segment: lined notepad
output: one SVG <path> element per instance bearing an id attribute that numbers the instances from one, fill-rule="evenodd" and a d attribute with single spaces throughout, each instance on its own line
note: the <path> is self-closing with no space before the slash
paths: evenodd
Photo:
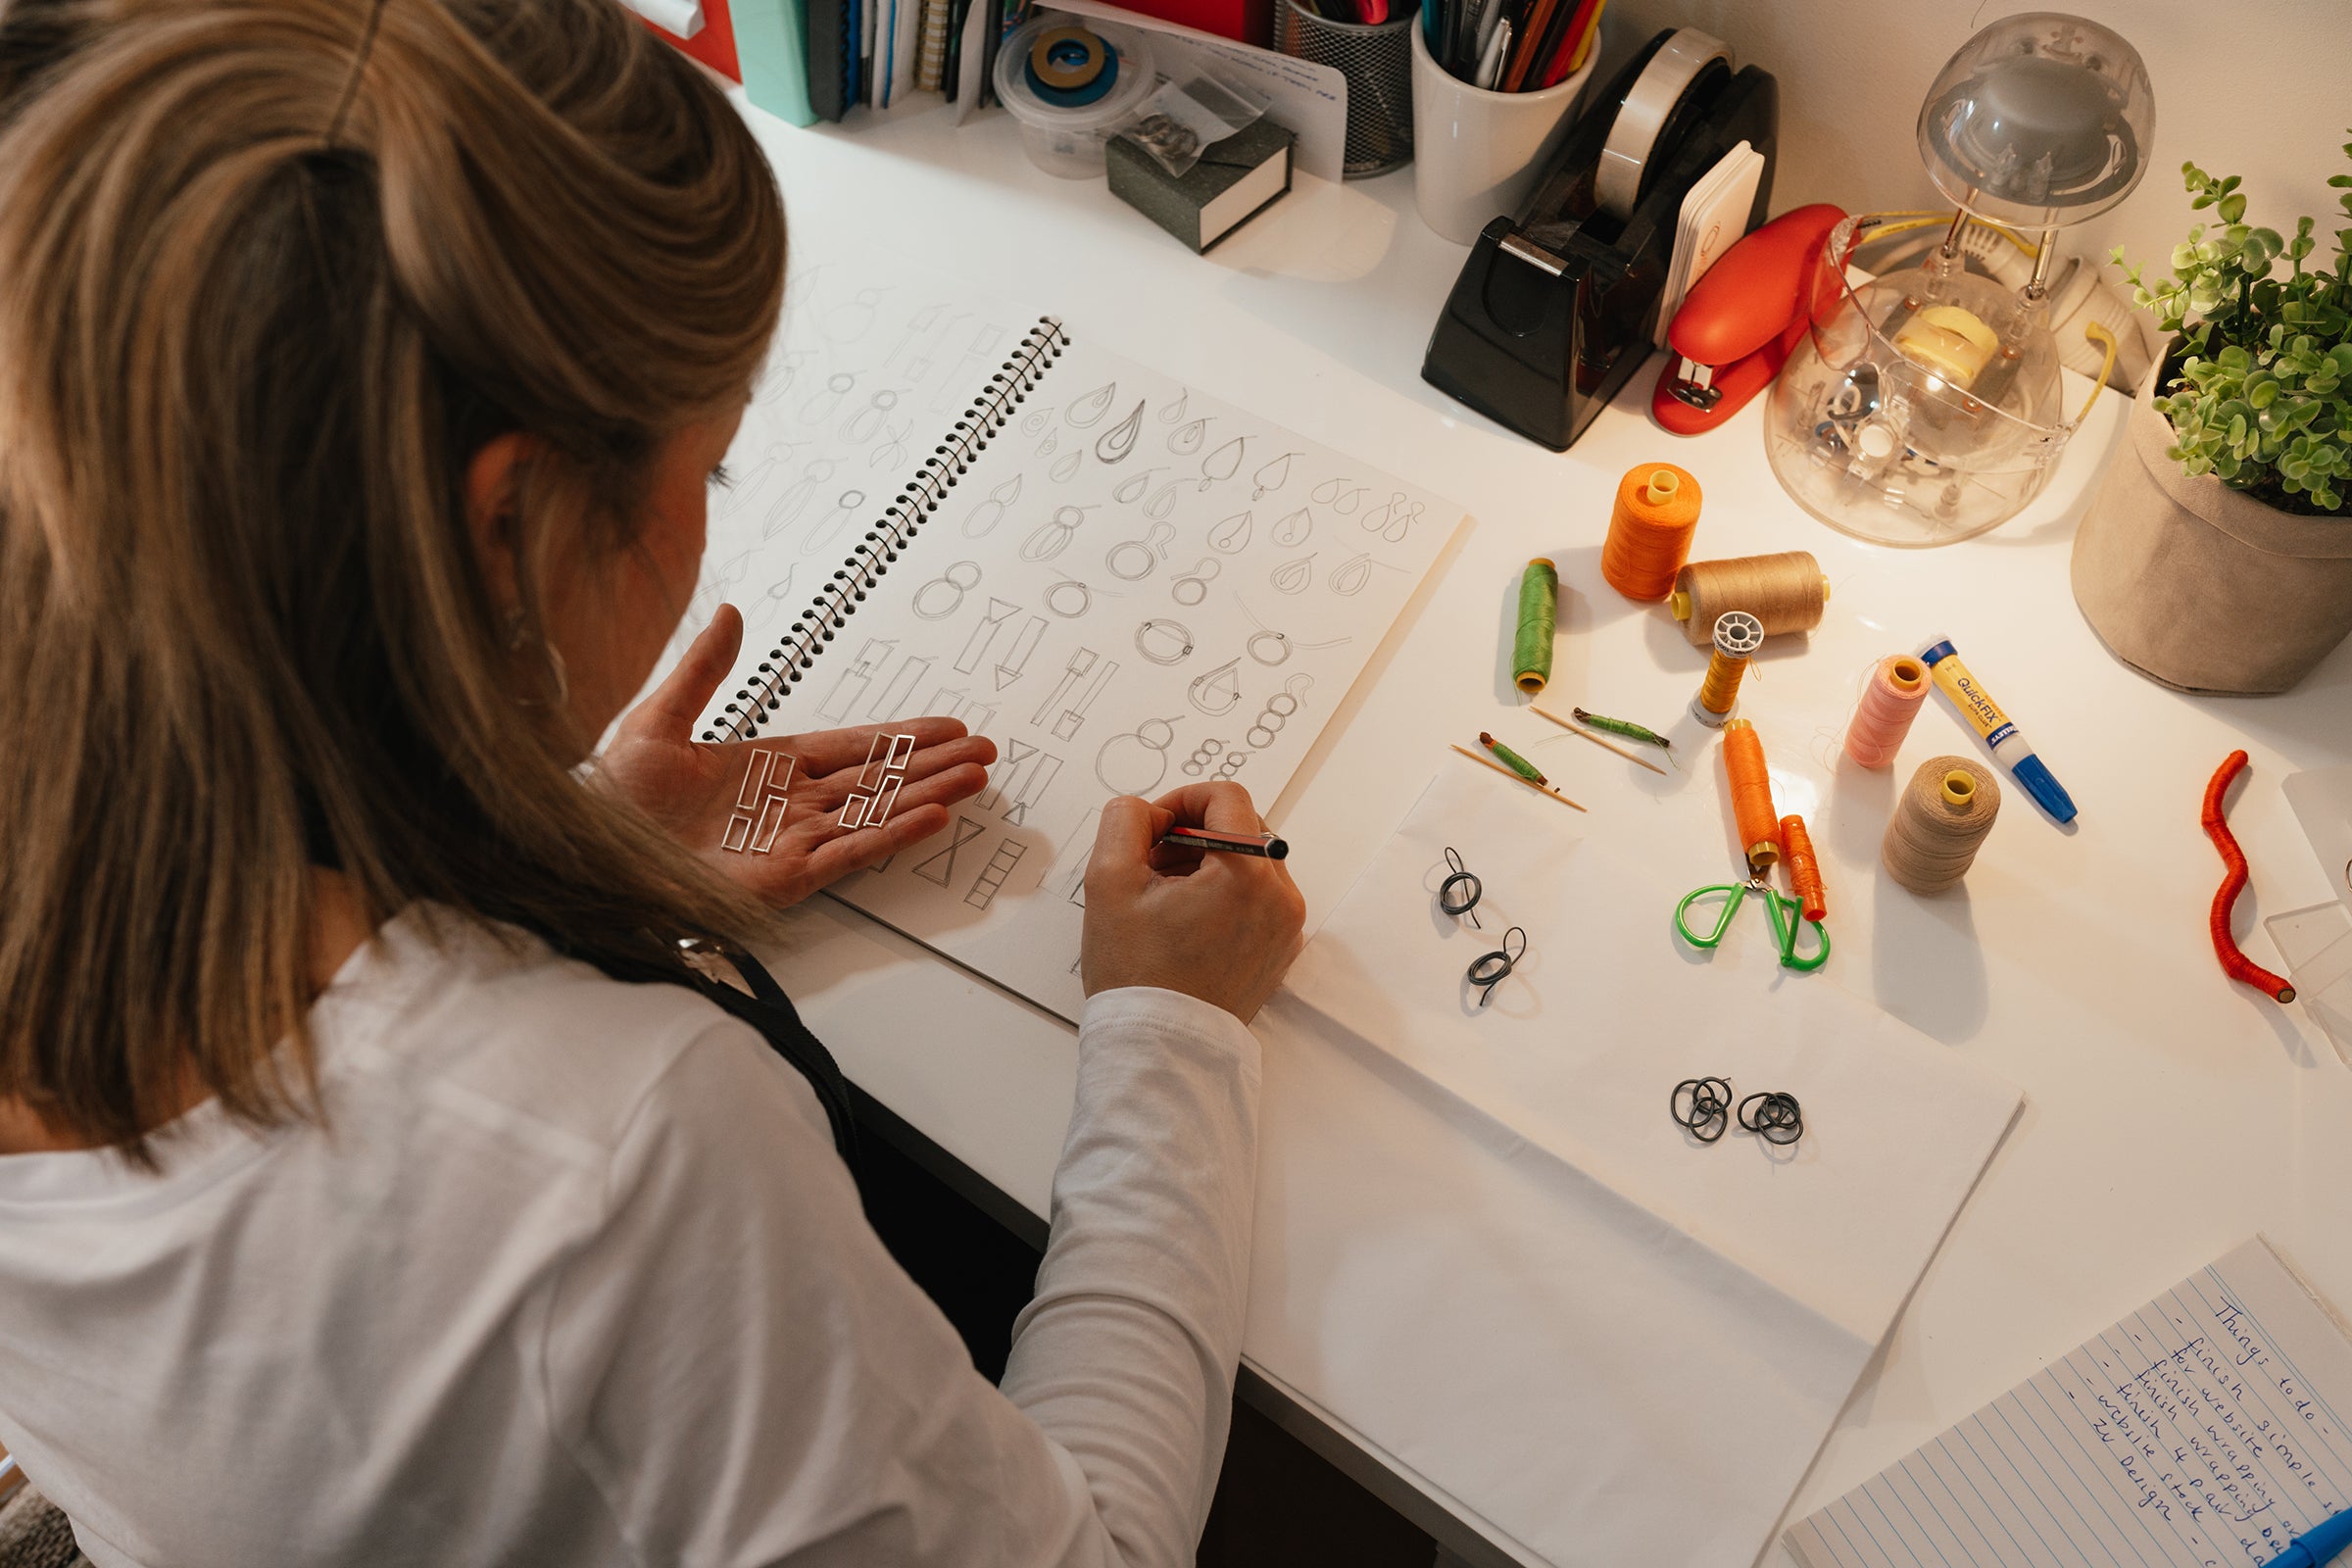
<path id="1" fill-rule="evenodd" d="M 2270 1562 L 2300 1533 L 2352 1502 L 2352 1345 L 2259 1237 L 2171 1290 L 1905 1459 L 1788 1531 L 1786 1544 L 1808 1568 L 1878 1568 L 1882 1565 L 2114 1564 L 2121 1568 L 2209 1568 Z"/>

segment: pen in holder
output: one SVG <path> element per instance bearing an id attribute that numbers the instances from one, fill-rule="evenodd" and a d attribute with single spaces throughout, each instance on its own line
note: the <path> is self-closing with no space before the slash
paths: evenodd
<path id="1" fill-rule="evenodd" d="M 1411 38 L 1413 134 L 1420 153 L 1414 178 L 1416 203 L 1426 224 L 1441 235 L 1463 245 L 1475 241 L 1490 219 L 1517 212 L 1530 195 L 1537 176 L 1560 147 L 1574 122 L 1573 111 L 1601 55 L 1601 41 L 1596 30 L 1582 67 L 1552 86 L 1531 91 L 1506 92 L 1479 88 L 1446 72 L 1431 55 L 1420 27 Z"/>
<path id="2" fill-rule="evenodd" d="M 1306 9 L 1297 0 L 1282 0 L 1276 19 L 1275 45 L 1282 53 L 1338 69 L 1347 80 L 1348 98 L 1343 172 L 1348 179 L 1370 177 L 1399 168 L 1414 157 L 1413 68 L 1408 35 L 1417 31 L 1418 10 L 1405 10 L 1381 24 L 1367 24 L 1331 20 Z"/>

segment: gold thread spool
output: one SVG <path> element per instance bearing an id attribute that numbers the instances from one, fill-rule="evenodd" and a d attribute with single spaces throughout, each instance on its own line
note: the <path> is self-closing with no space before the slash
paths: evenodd
<path id="1" fill-rule="evenodd" d="M 1703 494 L 1694 476 L 1671 464 L 1652 463 L 1635 466 L 1622 476 L 1616 491 L 1600 563 L 1603 579 L 1629 599 L 1654 601 L 1667 597 L 1688 556 L 1701 509 Z"/>
<path id="2" fill-rule="evenodd" d="M 1929 760 L 1915 772 L 1889 820 L 1882 848 L 1882 859 L 1892 878 L 1915 894 L 1941 893 L 1963 879 L 1996 817 L 2001 798 L 1998 784 L 1988 770 L 1967 758 L 1944 756 Z"/>
<path id="3" fill-rule="evenodd" d="M 1701 724 L 1718 729 L 1729 719 L 1736 705 L 1739 687 L 1753 651 L 1760 646 L 1765 633 L 1756 617 L 1743 612 L 1730 612 L 1718 618 L 1714 631 L 1714 646 L 1706 674 L 1690 705 L 1691 713 Z"/>
<path id="4" fill-rule="evenodd" d="M 1766 636 L 1810 630 L 1821 622 L 1832 589 L 1810 552 L 1791 552 L 1687 564 L 1678 572 L 1668 604 L 1693 646 L 1707 646 L 1712 628 L 1723 613 L 1739 610 L 1758 618 Z"/>

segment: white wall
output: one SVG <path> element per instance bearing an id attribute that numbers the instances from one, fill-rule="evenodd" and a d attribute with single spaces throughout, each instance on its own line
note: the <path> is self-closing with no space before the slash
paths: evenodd
<path id="1" fill-rule="evenodd" d="M 1937 206 L 1913 140 L 1918 110 L 1937 70 L 1971 33 L 1999 17 L 2031 10 L 2067 10 L 2113 27 L 2136 47 L 2148 67 L 2156 104 L 2156 130 L 2149 171 L 2127 202 L 2098 220 L 2062 231 L 2066 251 L 2102 257 L 2116 243 L 2159 272 L 2194 218 L 2178 176 L 2185 159 L 2216 174 L 2240 173 L 2249 199 L 2248 220 L 2291 235 L 2298 215 L 2315 216 L 2319 257 L 2333 260 L 2333 231 L 2347 225 L 2325 179 L 2352 169 L 2339 147 L 2352 135 L 2352 0 L 2053 0 L 2037 5 L 1989 0 L 1978 8 L 1945 0 L 1609 0 L 1604 16 L 1603 81 L 1657 28 L 1693 25 L 1730 43 L 1737 61 L 1769 70 L 1781 83 L 1781 158 L 1770 208 L 1774 214 L 1813 201 L 1833 202 L 1850 212 Z"/>

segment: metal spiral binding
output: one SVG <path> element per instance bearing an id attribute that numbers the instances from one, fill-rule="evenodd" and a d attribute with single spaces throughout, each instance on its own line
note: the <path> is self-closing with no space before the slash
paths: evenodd
<path id="1" fill-rule="evenodd" d="M 951 432 L 835 573 L 810 607 L 795 619 L 787 634 L 759 666 L 761 677 L 739 689 L 702 740 L 733 742 L 757 737 L 764 715 L 773 710 L 810 667 L 823 645 L 829 642 L 949 492 L 1070 341 L 1057 318 L 1044 317 L 994 375 Z"/>

